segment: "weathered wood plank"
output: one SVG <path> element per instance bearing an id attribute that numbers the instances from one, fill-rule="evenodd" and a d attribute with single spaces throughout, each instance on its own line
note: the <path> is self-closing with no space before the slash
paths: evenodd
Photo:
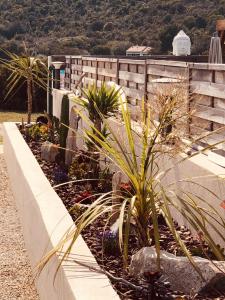
<path id="1" fill-rule="evenodd" d="M 209 131 L 211 130 L 211 126 L 212 122 L 198 117 L 193 116 L 191 119 L 191 124 L 193 125 Z"/>
<path id="2" fill-rule="evenodd" d="M 83 82 L 86 84 L 94 84 L 95 82 L 96 81 L 92 78 L 86 77 L 84 77 Z"/>
<path id="3" fill-rule="evenodd" d="M 119 63 L 131 64 L 144 65 L 145 64 L 145 60 L 140 60 L 126 59 L 119 59 Z"/>
<path id="4" fill-rule="evenodd" d="M 141 100 L 144 96 L 144 92 L 136 89 L 126 88 L 128 87 L 122 87 L 123 91 L 125 92 L 126 96 L 130 97 L 134 99 L 138 99 Z"/>
<path id="5" fill-rule="evenodd" d="M 71 55 L 70 57 L 73 59 L 82 59 L 82 56 L 80 55 Z"/>
<path id="6" fill-rule="evenodd" d="M 154 94 L 158 92 L 159 91 L 163 91 L 167 93 L 171 93 L 171 90 L 174 88 L 180 89 L 179 88 L 183 89 L 185 87 L 181 84 L 183 83 L 165 82 L 148 82 L 147 85 L 147 92 Z"/>
<path id="7" fill-rule="evenodd" d="M 216 83 L 225 84 L 225 72 L 220 71 L 216 71 L 215 74 L 215 81 Z"/>
<path id="8" fill-rule="evenodd" d="M 212 97 L 221 98 L 225 99 L 225 85 L 223 84 L 212 83 L 206 82 L 196 81 L 192 81 L 191 84 L 191 92 L 198 94 L 210 96 Z"/>
<path id="9" fill-rule="evenodd" d="M 145 81 L 145 79 L 144 74 L 140 74 L 131 72 L 123 71 L 119 71 L 119 79 L 123 79 L 128 81 L 132 81 L 136 83 L 141 83 L 142 85 Z"/>
<path id="10" fill-rule="evenodd" d="M 217 64 L 201 63 L 189 63 L 189 67 L 192 69 L 212 70 L 221 71 L 225 71 L 225 65 L 223 64 Z"/>
<path id="11" fill-rule="evenodd" d="M 199 104 L 207 106 L 213 106 L 211 105 L 212 103 L 212 97 L 204 95 L 197 94 L 193 94 L 192 96 L 191 94 L 191 101 L 192 99 L 191 104 L 193 108 L 196 104 Z"/>
<path id="12" fill-rule="evenodd" d="M 147 68 L 147 74 L 152 75 L 154 75 L 171 78 L 175 78 L 181 79 L 186 78 L 187 74 L 187 70 L 183 68 L 173 67 L 168 67 L 156 65 L 148 65 Z"/>
<path id="13" fill-rule="evenodd" d="M 225 134 L 221 133 L 216 133 L 212 131 L 208 131 L 196 126 L 192 125 L 190 127 L 190 132 L 194 137 L 198 138 L 202 136 L 201 142 L 206 144 L 213 145 L 217 143 L 220 143 L 214 147 L 217 149 L 225 149 L 225 143 L 223 142 L 225 139 Z M 209 136 L 205 137 L 203 137 L 207 135 Z"/>
<path id="14" fill-rule="evenodd" d="M 214 101 L 214 107 L 216 108 L 220 108 L 225 110 L 225 99 L 219 99 L 215 98 Z"/>
<path id="15" fill-rule="evenodd" d="M 64 83 L 70 83 L 70 78 L 65 77 L 64 81 L 66 82 Z"/>
<path id="16" fill-rule="evenodd" d="M 148 59 L 147 62 L 148 65 L 158 65 L 169 66 L 182 67 L 186 67 L 186 68 L 188 67 L 188 63 L 179 61 L 175 61 L 161 60 L 156 60 Z"/>
<path id="17" fill-rule="evenodd" d="M 96 73 L 96 67 L 84 66 L 83 67 L 83 72 L 92 73 Z"/>
<path id="18" fill-rule="evenodd" d="M 193 69 L 192 72 L 192 80 L 195 81 L 203 81 L 212 82 L 212 71 L 208 70 Z"/>
<path id="19" fill-rule="evenodd" d="M 114 77 L 112 78 L 116 77 L 116 70 L 102 68 L 98 68 L 97 71 L 98 74 L 101 75 L 105 76 Z"/>
<path id="20" fill-rule="evenodd" d="M 71 75 L 71 79 L 75 80 L 79 80 L 80 79 L 80 75 L 72 74 Z"/>
<path id="21" fill-rule="evenodd" d="M 194 116 L 196 116 L 206 120 L 214 122 L 225 125 L 225 110 L 216 108 L 208 107 L 201 105 L 196 105 L 195 107 L 196 109 L 196 113 L 195 111 Z"/>
<path id="22" fill-rule="evenodd" d="M 77 65 L 73 64 L 71 66 L 72 71 L 73 70 L 82 71 L 82 65 L 79 65 L 75 64 Z"/>
<path id="23" fill-rule="evenodd" d="M 116 60 L 117 59 L 111 58 L 102 58 L 98 57 L 95 59 L 99 62 L 115 62 Z"/>

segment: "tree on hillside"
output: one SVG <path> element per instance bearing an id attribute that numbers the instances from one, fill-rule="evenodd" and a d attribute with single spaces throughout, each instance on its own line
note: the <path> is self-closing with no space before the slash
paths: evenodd
<path id="1" fill-rule="evenodd" d="M 31 119 L 32 110 L 33 102 L 33 90 L 35 85 L 36 85 L 44 89 L 48 88 L 47 87 L 47 83 L 46 79 L 47 79 L 48 70 L 46 65 L 39 57 L 35 57 L 29 56 L 27 51 L 25 48 L 25 55 L 19 56 L 8 51 L 1 48 L 1 50 L 5 58 L 0 58 L 0 64 L 11 73 L 7 80 L 7 88 L 8 90 L 5 98 L 11 95 L 11 98 L 25 83 L 27 87 L 27 111 L 28 117 L 27 122 L 30 123 Z"/>
<path id="2" fill-rule="evenodd" d="M 163 53 L 167 53 L 168 51 L 172 49 L 172 42 L 174 37 L 178 32 L 179 30 L 177 26 L 175 25 L 171 25 L 165 28 L 160 34 L 161 46 L 161 50 Z"/>

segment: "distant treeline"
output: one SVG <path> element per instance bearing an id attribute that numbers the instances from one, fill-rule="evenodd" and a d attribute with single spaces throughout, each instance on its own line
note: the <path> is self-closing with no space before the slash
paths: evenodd
<path id="1" fill-rule="evenodd" d="M 206 54 L 209 47 L 210 38 L 216 29 L 216 19 L 225 19 L 225 0 L 119 0 L 35 0 L 0 0 L 0 40 L 1 46 L 6 48 L 13 52 L 19 53 L 23 50 L 22 42 L 25 41 L 31 49 L 35 52 L 47 55 L 56 54 L 124 55 L 128 47 L 135 44 L 151 46 L 154 54 L 168 54 L 172 49 L 172 40 L 179 30 L 183 29 L 190 37 L 192 41 L 192 54 Z"/>

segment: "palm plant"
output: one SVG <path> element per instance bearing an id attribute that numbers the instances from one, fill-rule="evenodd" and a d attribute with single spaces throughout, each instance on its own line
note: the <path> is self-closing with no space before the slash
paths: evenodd
<path id="1" fill-rule="evenodd" d="M 88 111 L 89 117 L 92 122 L 93 122 L 94 126 L 94 128 L 101 132 L 102 128 L 102 119 L 101 115 L 103 115 L 105 118 L 110 116 L 114 114 L 118 110 L 119 102 L 120 92 L 119 88 L 117 91 L 114 87 L 107 87 L 105 83 L 103 82 L 99 88 L 95 85 L 91 85 L 86 89 L 82 89 L 82 93 L 83 93 L 85 98 L 80 98 L 78 103 Z"/>
<path id="2" fill-rule="evenodd" d="M 172 168 L 171 166 L 165 167 L 160 166 L 162 158 L 168 163 L 170 157 L 174 158 L 174 153 L 185 147 L 182 138 L 174 139 L 174 132 L 164 132 L 170 124 L 176 129 L 177 122 L 185 124 L 190 115 L 181 108 L 187 104 L 174 93 L 173 97 L 161 97 L 160 111 L 154 106 L 147 106 L 143 100 L 141 125 L 137 131 L 131 119 L 127 103 L 121 103 L 121 110 L 123 126 L 119 122 L 113 125 L 112 121 L 106 118 L 98 111 L 99 116 L 111 135 L 110 139 L 105 138 L 94 126 L 86 116 L 78 111 L 83 120 L 88 124 L 90 129 L 86 129 L 85 134 L 87 138 L 96 143 L 96 147 L 128 178 L 132 186 L 132 194 L 126 193 L 121 195 L 116 204 L 112 205 L 112 193 L 103 194 L 97 198 L 76 221 L 74 226 L 59 243 L 42 261 L 42 268 L 52 256 L 66 244 L 69 243 L 62 258 L 62 262 L 67 258 L 81 231 L 102 215 L 108 213 L 110 219 L 115 209 L 119 210 L 118 226 L 119 234 L 119 242 L 124 258 L 125 266 L 128 258 L 129 237 L 131 230 L 131 226 L 133 226 L 139 241 L 140 247 L 152 245 L 154 239 L 158 260 L 158 265 L 160 269 L 160 242 L 159 215 L 163 217 L 175 240 L 185 254 L 196 269 L 200 273 L 192 257 L 175 226 L 172 211 L 177 210 L 197 232 L 201 233 L 201 238 L 209 245 L 216 257 L 220 260 L 224 260 L 224 255 L 210 233 L 210 229 L 215 232 L 225 243 L 225 221 L 213 206 L 192 190 L 186 191 L 181 188 L 177 193 L 174 183 L 164 184 L 163 179 L 168 175 Z M 175 164 L 188 159 L 192 156 L 185 156 Z M 196 184 L 191 178 L 182 180 Z M 158 122 L 154 121 L 156 113 L 158 117 Z M 207 193 L 212 193 L 206 187 Z"/>
<path id="3" fill-rule="evenodd" d="M 10 75 L 7 81 L 7 87 L 8 91 L 5 98 L 6 98 L 10 95 L 14 95 L 21 87 L 23 84 L 27 84 L 27 109 L 28 117 L 27 122 L 30 123 L 31 119 L 33 100 L 33 94 L 34 84 L 44 89 L 48 88 L 47 87 L 47 82 L 46 82 L 48 70 L 46 65 L 41 58 L 30 56 L 25 48 L 25 54 L 21 56 L 15 54 L 3 49 L 1 50 L 6 58 L 0 58 L 0 62 L 4 68 L 10 72 Z"/>
<path id="4" fill-rule="evenodd" d="M 92 131 L 97 135 L 99 131 L 105 138 L 109 135 L 105 126 L 102 126 L 102 117 L 107 118 L 113 115 L 118 110 L 120 93 L 120 89 L 117 90 L 113 87 L 107 87 L 104 81 L 99 88 L 95 85 L 91 85 L 86 89 L 82 89 L 82 92 L 85 98 L 76 98 L 75 101 L 77 103 L 87 111 L 89 116 L 90 121 L 93 123 Z M 100 166 L 100 161 L 99 153 L 95 144 L 95 141 L 92 141 L 90 134 L 87 140 L 86 138 L 86 144 L 90 152 L 93 159 L 91 163 L 92 163 L 92 167 L 96 178 L 99 176 Z"/>

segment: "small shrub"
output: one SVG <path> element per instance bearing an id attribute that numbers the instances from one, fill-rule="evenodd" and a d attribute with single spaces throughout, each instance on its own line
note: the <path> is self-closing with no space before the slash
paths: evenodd
<path id="1" fill-rule="evenodd" d="M 64 95 L 62 100 L 61 109 L 60 125 L 59 134 L 59 139 L 60 147 L 65 149 L 60 149 L 60 151 L 62 158 L 63 162 L 65 159 L 65 154 L 66 142 L 68 133 L 69 119 L 69 99 L 67 95 Z"/>

